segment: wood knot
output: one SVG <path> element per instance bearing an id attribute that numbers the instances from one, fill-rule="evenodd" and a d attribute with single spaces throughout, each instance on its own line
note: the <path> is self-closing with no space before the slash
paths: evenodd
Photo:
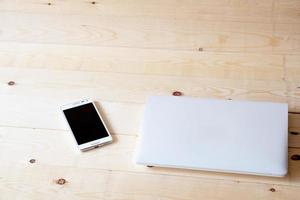
<path id="1" fill-rule="evenodd" d="M 230 98 L 226 99 L 229 100 L 233 100 Z"/>
<path id="2" fill-rule="evenodd" d="M 49 3 L 51 2 L 47 3 L 48 6 L 49 4 L 49 6 L 53 4 Z"/>
<path id="3" fill-rule="evenodd" d="M 152 168 L 154 166 L 147 165 L 148 168 Z"/>
<path id="4" fill-rule="evenodd" d="M 290 134 L 295 135 L 299 135 L 299 132 L 290 131 Z"/>
<path id="5" fill-rule="evenodd" d="M 270 188 L 269 191 L 274 192 L 277 190 L 274 188 Z"/>
<path id="6" fill-rule="evenodd" d="M 96 2 L 94 1 L 90 2 L 93 4 L 96 4 Z"/>
<path id="7" fill-rule="evenodd" d="M 37 161 L 34 159 L 30 159 L 29 162 L 33 164 L 34 163 Z"/>
<path id="8" fill-rule="evenodd" d="M 300 160 L 300 155 L 296 154 L 292 155 L 291 158 L 293 160 L 297 160 L 295 161 Z"/>
<path id="9" fill-rule="evenodd" d="M 204 49 L 200 47 L 199 49 L 198 47 L 198 51 L 202 52 L 203 50 Z"/>
<path id="10" fill-rule="evenodd" d="M 171 94 L 174 96 L 182 96 L 183 95 L 182 92 L 178 91 L 175 91 Z"/>
<path id="11" fill-rule="evenodd" d="M 14 81 L 10 81 L 7 83 L 10 87 L 11 86 L 15 85 L 15 82 Z"/>
<path id="12" fill-rule="evenodd" d="M 60 185 L 64 185 L 66 182 L 66 180 L 62 178 L 59 179 L 55 182 Z"/>

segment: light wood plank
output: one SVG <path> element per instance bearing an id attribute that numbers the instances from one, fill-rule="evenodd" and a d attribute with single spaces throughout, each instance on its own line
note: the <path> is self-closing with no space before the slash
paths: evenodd
<path id="1" fill-rule="evenodd" d="M 289 105 L 290 110 L 296 112 L 300 112 L 300 83 L 298 82 L 288 82 L 287 85 L 287 93 Z"/>
<path id="2" fill-rule="evenodd" d="M 82 46 L 49 45 L 6 43 L 0 44 L 0 67 L 36 68 L 68 70 L 93 71 L 128 73 L 158 75 L 190 76 L 214 78 L 239 79 L 248 80 L 282 80 L 284 76 L 283 60 L 283 56 L 277 55 L 267 55 L 240 53 L 214 53 L 190 51 L 176 51 L 124 48 L 115 48 Z"/>
<path id="3" fill-rule="evenodd" d="M 286 187 L 274 186 L 279 191 L 276 195 L 269 191 L 273 185 L 261 185 L 260 189 L 249 183 L 228 183 L 222 184 L 223 180 L 215 181 L 208 181 L 193 179 L 185 180 L 185 178 L 180 178 L 175 181 L 173 177 L 165 176 L 158 178 L 154 176 L 136 176 L 136 181 L 122 186 L 124 182 L 131 179 L 128 175 L 119 173 L 119 176 L 112 176 L 113 180 L 109 187 L 109 199 L 114 199 L 116 196 L 120 198 L 125 198 L 129 195 L 135 199 L 145 198 L 152 199 L 158 193 L 160 197 L 168 199 L 240 199 L 242 198 L 246 200 L 255 199 L 282 199 L 295 199 L 299 194 L 299 187 Z M 133 190 L 140 191 L 135 195 L 127 191 L 131 191 Z M 235 187 L 238 185 L 242 187 Z M 252 194 L 250 195 L 244 195 L 246 194 Z M 167 188 L 171 187 L 171 189 Z"/>
<path id="4" fill-rule="evenodd" d="M 300 24 L 275 24 L 274 27 L 274 35 L 271 41 L 273 49 L 273 53 L 290 54 L 299 54 L 300 46 Z"/>
<path id="5" fill-rule="evenodd" d="M 300 128 L 296 128 L 290 127 L 289 130 L 289 147 L 291 147 L 300 148 Z"/>
<path id="6" fill-rule="evenodd" d="M 300 129 L 300 114 L 289 114 L 289 127 L 292 128 L 296 129 Z"/>
<path id="7" fill-rule="evenodd" d="M 1 198 L 6 199 L 19 199 L 30 200 L 47 199 L 45 200 L 57 199 L 61 200 L 66 199 L 84 200 L 93 199 L 103 199 L 107 194 L 107 183 L 110 179 L 110 173 L 106 171 L 91 170 L 69 167 L 41 166 L 15 165 L 11 166 L 2 163 L 0 173 L 1 178 L 0 185 Z M 62 177 L 69 181 L 64 185 L 59 185 L 55 182 Z"/>
<path id="8" fill-rule="evenodd" d="M 300 162 L 289 159 L 289 175 L 284 178 L 263 177 L 199 171 L 158 168 L 148 168 L 134 164 L 133 159 L 145 101 L 149 95 L 169 95 L 175 90 L 180 90 L 187 96 L 242 100 L 258 100 L 289 103 L 289 111 L 300 112 L 299 72 L 298 68 L 300 48 L 299 0 L 265 0 L 261 1 L 235 0 L 181 0 L 177 1 L 167 0 L 140 1 L 134 0 L 103 0 L 94 2 L 82 0 L 47 1 L 31 0 L 1 0 L 0 5 L 0 178 L 0 199 L 152 199 L 259 199 L 277 199 L 298 200 L 300 193 Z M 113 133 L 115 142 L 100 149 L 82 154 L 77 151 L 59 109 L 60 105 L 85 97 L 91 97 L 98 102 L 106 122 Z M 289 134 L 289 148 L 289 156 L 300 153 L 300 135 Z M 289 131 L 299 132 L 299 114 L 289 114 Z M 64 185 L 58 185 L 54 182 L 59 178 L 65 178 L 68 182 Z M 8 86 L 7 81 L 16 81 L 15 86 Z M 27 162 L 32 158 L 36 159 L 36 164 Z M 275 192 L 271 192 L 269 188 L 275 188 Z"/>
<path id="9" fill-rule="evenodd" d="M 247 52 L 258 52 L 269 53 L 280 51 L 280 53 L 299 53 L 299 49 L 294 47 L 294 43 L 299 44 L 299 38 L 294 38 L 293 43 L 285 41 L 283 38 L 273 36 L 273 24 L 253 23 L 214 21 L 210 22 L 198 20 L 179 20 L 175 19 L 165 20 L 155 19 L 151 18 L 103 16 L 95 16 L 61 15 L 22 13 L 0 12 L 0 20 L 2 31 L 0 37 L 0 41 L 10 41 L 28 43 L 43 43 L 76 45 L 111 46 L 115 46 L 145 48 L 176 49 L 198 51 L 199 47 L 206 51 Z"/>
<path id="10" fill-rule="evenodd" d="M 300 81 L 300 56 L 292 55 L 288 55 L 286 56 L 285 57 L 285 64 L 286 76 L 286 80 L 289 82 L 296 82 L 296 83 Z"/>
<path id="11" fill-rule="evenodd" d="M 275 29 L 273 24 L 215 21 L 170 19 L 166 20 L 149 18 L 108 16 L 95 16 L 87 15 L 83 16 L 73 15 L 57 15 L 33 13 L 20 13 L 2 12 L 0 15 L 0 20 L 2 27 L 1 41 L 7 41 L 41 43 L 82 45 L 103 46 L 115 46 L 145 48 L 173 49 L 190 50 L 197 51 L 200 47 L 206 51 L 245 52 L 254 52 L 295 54 L 299 54 L 299 44 L 300 39 L 293 29 L 299 26 L 292 24 L 275 24 Z"/>
<path id="12" fill-rule="evenodd" d="M 300 9 L 299 11 L 300 6 L 300 2 L 297 0 L 274 0 L 274 18 L 275 22 L 284 23 L 295 23 L 299 24 L 295 26 L 299 26 L 300 20 Z"/>
<path id="13" fill-rule="evenodd" d="M 287 87 L 288 93 L 287 93 L 289 101 L 289 104 L 292 110 L 298 112 L 300 112 L 300 108 L 299 104 L 300 100 L 300 75 L 299 77 L 300 71 L 300 56 L 290 55 L 289 56 L 285 56 L 285 75 L 287 83 Z"/>
<path id="14" fill-rule="evenodd" d="M 1 194 L 7 199 L 14 199 L 18 198 L 25 199 L 74 199 L 78 200 L 87 199 L 165 199 L 178 199 L 182 200 L 201 199 L 241 199 L 250 200 L 255 199 L 259 200 L 272 199 L 277 199 L 296 200 L 299 195 L 299 187 L 292 187 L 279 185 L 250 183 L 220 180 L 214 180 L 186 177 L 176 177 L 165 175 L 154 175 L 129 173 L 91 169 L 83 169 L 72 167 L 60 167 L 41 165 L 43 166 L 30 166 L 18 165 L 13 168 L 5 166 L 0 172 L 1 177 L 4 177 L 0 183 Z M 64 185 L 56 185 L 55 180 L 62 177 L 69 181 Z M 275 188 L 277 192 L 271 192 L 269 188 Z M 11 173 L 12 169 L 16 173 Z"/>
<path id="15" fill-rule="evenodd" d="M 258 100 L 278 102 L 287 102 L 286 95 L 286 86 L 284 81 L 265 81 L 243 80 L 219 79 L 213 79 L 192 77 L 157 76 L 130 74 L 122 74 L 118 73 L 71 71 L 51 70 L 8 68 L 0 68 L 0 81 L 4 83 L 0 87 L 2 94 L 26 95 L 50 97 L 60 97 L 67 96 L 74 99 L 86 97 L 97 98 L 104 100 L 115 101 L 120 101 L 140 103 L 144 103 L 146 99 L 149 95 L 169 95 L 175 90 L 182 91 L 185 95 L 190 96 L 212 98 L 220 98 L 224 99 L 231 98 L 237 100 Z M 9 86 L 5 83 L 13 79 L 17 84 L 13 86 Z"/>
<path id="16" fill-rule="evenodd" d="M 255 0 L 256 1 L 224 0 L 214 1 L 204 0 L 206 1 L 188 0 L 181 1 L 163 0 L 142 1 L 134 0 L 117 0 L 111 1 L 107 0 L 97 1 L 93 5 L 92 1 L 75 0 L 53 1 L 48 1 L 52 4 L 49 5 L 47 1 L 42 2 L 38 0 L 5 0 L 0 2 L 0 10 L 4 11 L 25 12 L 40 13 L 63 14 L 94 15 L 106 15 L 117 16 L 150 18 L 169 19 L 199 20 L 220 21 L 234 21 L 268 23 L 272 22 L 272 1 L 270 0 L 261 1 Z"/>
<path id="17" fill-rule="evenodd" d="M 67 131 L 49 130 L 21 128 L 16 128 L 0 127 L 1 133 L 1 151 L 0 161 L 8 166 L 16 166 L 20 165 L 29 166 L 43 166 L 64 167 L 86 169 L 91 169 L 137 173 L 155 175 L 165 175 L 177 177 L 189 177 L 210 179 L 242 182 L 263 183 L 281 185 L 300 186 L 300 161 L 289 160 L 289 172 L 288 177 L 280 178 L 222 173 L 218 173 L 195 170 L 173 169 L 155 167 L 149 168 L 134 164 L 134 157 L 136 146 L 136 136 L 120 135 L 114 136 L 114 143 L 103 147 L 99 149 L 83 153 L 79 152 L 76 148 L 71 133 Z M 300 154 L 300 149 L 290 149 L 289 155 Z M 36 163 L 32 164 L 28 161 L 31 159 L 36 159 Z M 19 148 L 15 148 L 17 144 Z"/>
<path id="18" fill-rule="evenodd" d="M 300 113 L 298 114 L 290 114 L 289 117 L 289 133 L 290 131 L 289 138 L 289 147 L 295 147 L 300 148 Z"/>

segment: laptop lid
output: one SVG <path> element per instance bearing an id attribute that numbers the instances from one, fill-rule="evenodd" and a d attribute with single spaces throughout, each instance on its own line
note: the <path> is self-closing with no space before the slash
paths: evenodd
<path id="1" fill-rule="evenodd" d="M 145 109 L 136 161 L 139 164 L 155 166 L 196 169 L 214 171 L 242 173 L 251 174 L 273 176 L 284 176 L 287 172 L 288 134 L 288 108 L 287 104 L 281 103 L 277 103 L 202 99 L 187 97 L 159 96 L 153 96 L 148 99 Z"/>

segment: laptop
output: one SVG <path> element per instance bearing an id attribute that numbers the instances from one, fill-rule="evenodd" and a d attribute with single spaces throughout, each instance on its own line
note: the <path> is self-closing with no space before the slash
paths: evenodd
<path id="1" fill-rule="evenodd" d="M 239 173 L 281 177 L 286 175 L 288 167 L 287 163 L 288 155 L 288 105 L 284 103 L 276 103 L 226 100 L 202 99 L 188 97 L 162 96 L 152 96 L 147 100 L 136 157 L 136 163 L 148 166 L 179 168 L 225 172 Z"/>

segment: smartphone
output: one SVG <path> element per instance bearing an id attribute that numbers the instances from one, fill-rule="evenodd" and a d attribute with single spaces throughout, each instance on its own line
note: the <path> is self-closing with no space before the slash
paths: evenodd
<path id="1" fill-rule="evenodd" d="M 88 99 L 85 99 L 65 105 L 61 106 L 61 109 L 70 128 L 77 143 L 78 147 L 81 151 L 86 151 L 104 145 L 104 144 L 112 142 L 112 137 L 103 121 L 103 120 L 94 103 L 94 102 Z"/>

